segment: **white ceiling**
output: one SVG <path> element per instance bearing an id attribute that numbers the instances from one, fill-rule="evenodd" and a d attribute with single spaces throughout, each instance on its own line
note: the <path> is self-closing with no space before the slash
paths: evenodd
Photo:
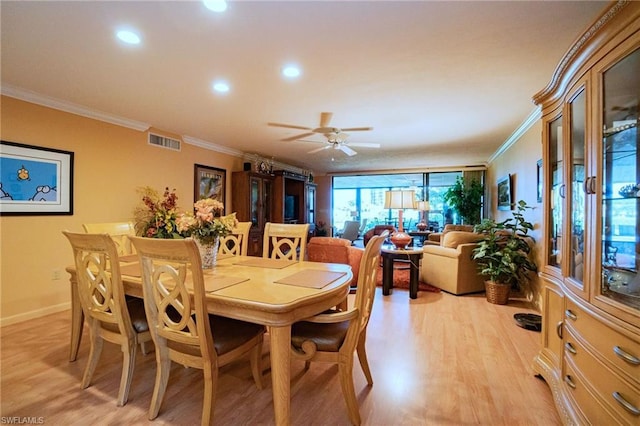
<path id="1" fill-rule="evenodd" d="M 317 172 L 391 170 L 484 164 L 535 109 L 530 97 L 546 86 L 563 54 L 608 2 L 513 1 L 509 2 L 343 1 L 232 1 L 224 14 L 211 13 L 199 2 L 104 2 L 0 2 L 1 23 L 1 73 L 3 87 L 27 91 L 140 122 L 168 131 L 247 153 L 255 153 Z M 315 154 L 306 154 L 320 144 L 280 141 L 304 131 L 267 126 L 269 121 L 317 128 L 322 111 L 333 112 L 332 127 L 373 126 L 373 132 L 350 132 L 349 142 L 380 143 L 381 149 L 355 148 L 359 155 L 348 157 L 339 151 L 325 150 Z M 139 29 L 143 42 L 138 47 L 124 46 L 113 37 L 116 29 L 124 25 Z M 301 65 L 304 74 L 295 81 L 285 81 L 279 73 L 282 66 L 290 61 Z M 233 86 L 229 93 L 221 96 L 209 90 L 212 80 L 223 77 Z M 323 140 L 321 134 L 307 139 Z"/>

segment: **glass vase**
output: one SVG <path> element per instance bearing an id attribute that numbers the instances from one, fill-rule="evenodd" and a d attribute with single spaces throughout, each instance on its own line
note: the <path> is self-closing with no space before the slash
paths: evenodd
<path id="1" fill-rule="evenodd" d="M 198 244 L 199 252 L 200 250 L 202 269 L 210 269 L 216 266 L 220 240 L 219 241 L 219 237 L 216 237 L 213 243 L 207 242 L 203 242 L 196 240 Z"/>

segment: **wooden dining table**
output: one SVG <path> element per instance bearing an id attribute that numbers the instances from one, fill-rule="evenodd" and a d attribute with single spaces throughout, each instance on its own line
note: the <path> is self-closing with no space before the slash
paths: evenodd
<path id="1" fill-rule="evenodd" d="M 271 369 L 275 422 L 278 426 L 290 424 L 291 324 L 312 316 L 341 303 L 346 299 L 353 276 L 349 265 L 302 261 L 296 262 L 241 256 L 219 258 L 214 269 L 204 270 L 207 310 L 214 314 L 269 326 Z M 70 275 L 72 322 L 70 361 L 76 360 L 81 338 L 84 318 L 78 295 L 75 265 L 65 268 Z M 126 295 L 142 297 L 142 283 L 137 255 L 121 256 L 120 262 L 123 285 Z"/>

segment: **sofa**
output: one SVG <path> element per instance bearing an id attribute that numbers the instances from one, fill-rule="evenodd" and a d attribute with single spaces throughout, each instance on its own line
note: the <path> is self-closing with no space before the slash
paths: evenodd
<path id="1" fill-rule="evenodd" d="M 356 287 L 358 280 L 360 263 L 364 250 L 353 246 L 350 240 L 341 238 L 325 237 L 314 237 L 309 240 L 306 248 L 307 254 L 307 259 L 310 261 L 347 264 L 351 266 L 353 276 L 353 280 L 351 284 L 352 289 Z"/>
<path id="2" fill-rule="evenodd" d="M 483 238 L 482 234 L 465 231 L 456 231 L 447 230 L 442 232 L 440 243 L 424 244 L 423 249 L 423 256 L 420 271 L 420 280 L 450 293 L 457 295 L 484 291 L 484 277 L 478 273 L 477 262 L 472 259 L 473 251 L 477 242 Z"/>

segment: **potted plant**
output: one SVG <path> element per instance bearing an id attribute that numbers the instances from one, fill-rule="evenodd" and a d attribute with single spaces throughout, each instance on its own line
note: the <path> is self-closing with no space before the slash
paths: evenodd
<path id="1" fill-rule="evenodd" d="M 482 200 L 484 190 L 482 185 L 477 179 L 472 179 L 468 183 L 460 176 L 458 176 L 454 185 L 449 188 L 443 195 L 444 200 L 459 213 L 462 219 L 463 223 L 473 225 L 480 223 Z"/>
<path id="2" fill-rule="evenodd" d="M 533 229 L 533 225 L 525 220 L 523 212 L 528 208 L 525 201 L 521 200 L 517 203 L 517 210 L 513 212 L 513 217 L 497 223 L 492 219 L 486 219 L 480 224 L 475 226 L 475 231 L 484 234 L 484 238 L 479 242 L 473 252 L 473 258 L 477 261 L 479 272 L 489 279 L 485 283 L 487 300 L 492 303 L 501 304 L 507 304 L 510 289 L 519 289 L 530 278 L 529 273 L 537 271 L 537 266 L 530 258 L 531 249 L 529 231 Z"/>

